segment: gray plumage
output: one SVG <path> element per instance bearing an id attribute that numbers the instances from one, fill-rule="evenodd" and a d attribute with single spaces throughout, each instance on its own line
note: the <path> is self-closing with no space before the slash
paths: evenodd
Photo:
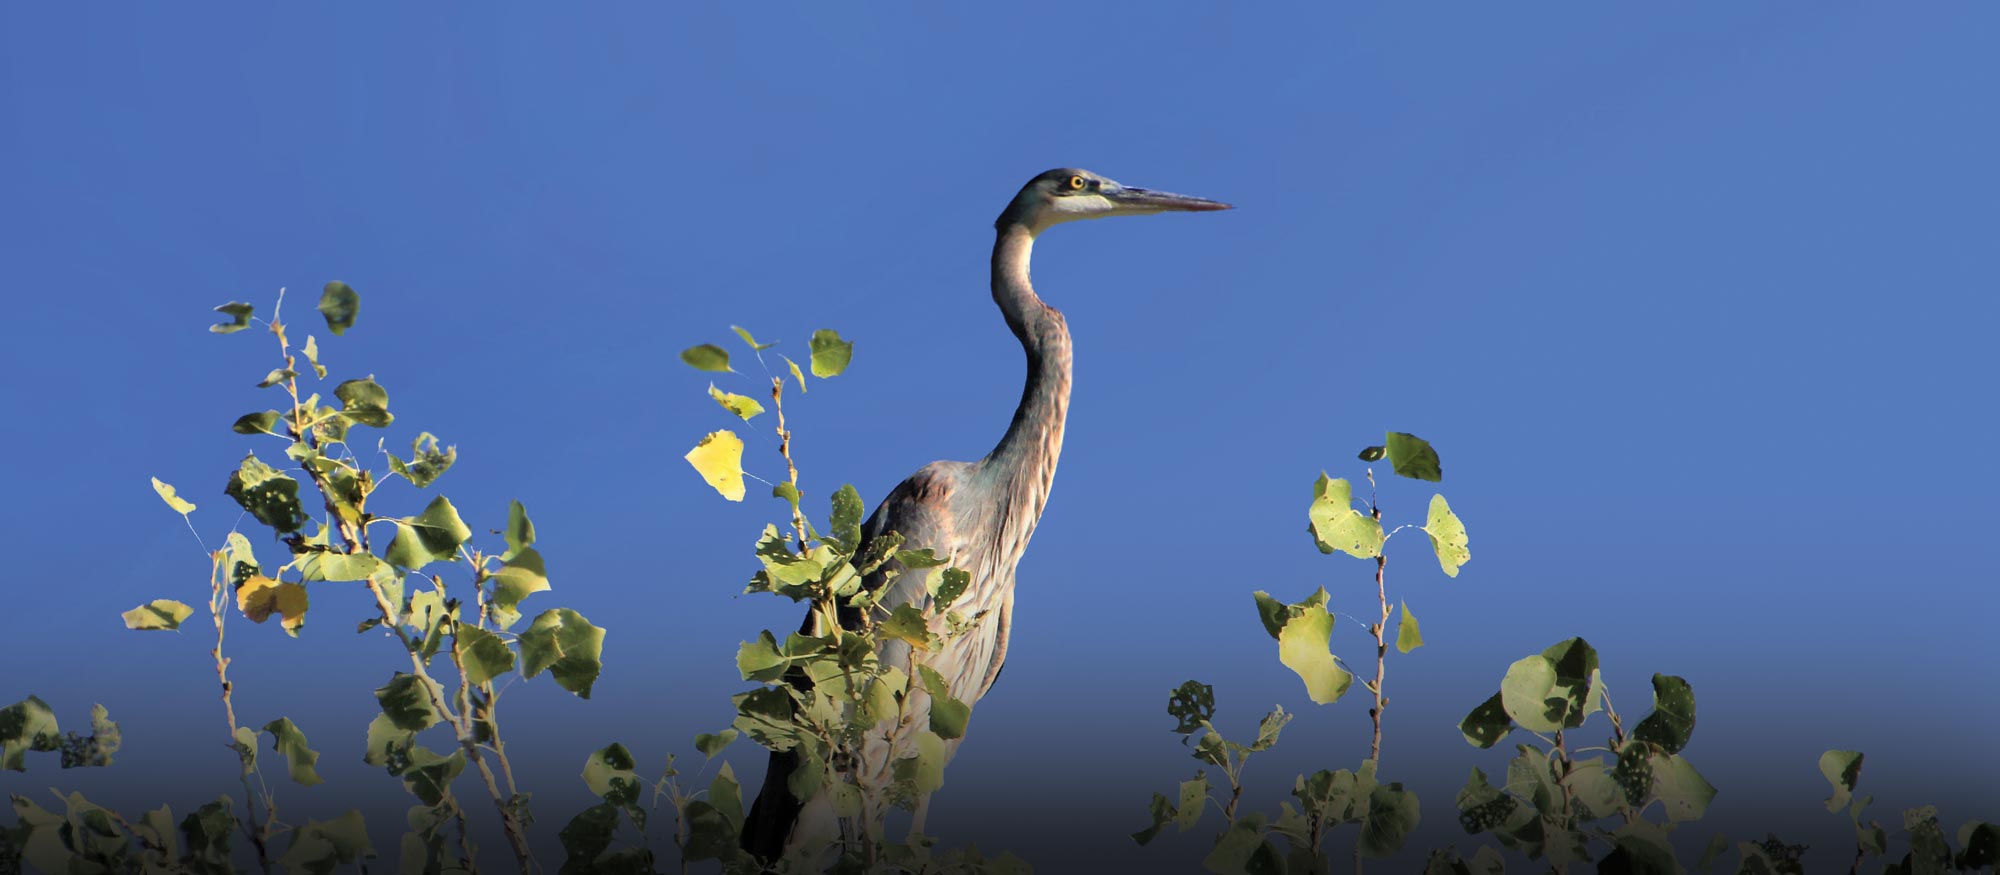
<path id="1" fill-rule="evenodd" d="M 990 689 L 1002 670 L 1011 638 L 1016 569 L 1046 505 L 1062 445 L 1071 386 L 1071 339 L 1062 313 L 1043 303 L 1032 287 L 1029 270 L 1033 242 L 1042 231 L 1061 222 L 1106 216 L 1229 209 L 1220 202 L 1124 186 L 1087 171 L 1062 167 L 1039 175 L 1027 183 L 998 218 L 992 261 L 992 294 L 1006 322 L 1027 353 L 1027 377 L 1021 400 L 1004 435 L 991 452 L 977 462 L 932 462 L 892 489 L 863 526 L 864 544 L 892 530 L 904 536 L 903 550 L 928 548 L 970 574 L 972 583 L 951 609 L 973 620 L 973 627 L 921 660 L 944 677 L 952 696 L 972 705 Z M 785 781 L 797 764 L 795 754 L 774 752 L 763 787 L 746 820 L 743 847 L 768 860 L 804 839 L 832 837 L 837 826 L 824 795 L 804 807 L 789 795 Z M 857 777 L 864 793 L 864 818 L 877 818 L 886 806 L 893 761 L 908 752 L 911 735 L 928 725 L 929 698 L 914 690 L 902 724 L 871 735 L 861 753 Z M 901 575 L 879 601 L 888 608 L 907 603 L 928 609 L 931 601 L 922 571 Z M 881 661 L 909 671 L 910 648 L 894 640 L 881 646 Z M 886 576 L 879 571 L 864 583 L 873 590 L 882 587 Z M 804 633 L 822 635 L 809 617 Z M 920 828 L 925 809 L 919 807 L 916 824 Z M 953 753 L 961 739 L 946 743 Z"/>

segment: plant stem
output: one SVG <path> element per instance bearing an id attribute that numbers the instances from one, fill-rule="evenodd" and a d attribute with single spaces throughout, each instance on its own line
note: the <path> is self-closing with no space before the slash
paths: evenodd
<path id="1" fill-rule="evenodd" d="M 245 792 L 246 819 L 240 827 L 254 848 L 260 871 L 268 874 L 271 870 L 267 839 L 275 813 L 274 801 L 268 793 L 258 794 L 250 784 L 254 751 L 245 752 L 237 738 L 238 723 L 233 706 L 233 685 L 226 674 L 230 660 L 223 655 L 225 615 L 228 596 L 224 591 L 226 553 L 217 550 L 212 556 L 210 609 L 217 635 L 215 646 L 211 652 L 214 659 L 228 726 L 229 747 L 238 754 L 242 766 L 240 776 Z M 265 816 L 261 823 L 256 819 L 255 803 L 259 798 L 263 801 Z"/>
<path id="2" fill-rule="evenodd" d="M 799 541 L 799 549 L 801 553 L 807 552 L 809 547 L 805 521 L 798 500 L 798 474 L 795 462 L 790 452 L 792 434 L 787 425 L 782 403 L 784 383 L 782 377 L 773 377 L 771 396 L 777 420 L 776 430 L 779 441 L 779 450 L 786 463 L 788 478 L 795 500 L 791 501 L 794 529 Z"/>
<path id="3" fill-rule="evenodd" d="M 1386 626 L 1390 616 L 1390 606 L 1386 596 L 1385 578 L 1386 556 L 1378 550 L 1375 574 L 1380 611 L 1378 620 L 1370 629 L 1376 641 L 1376 671 L 1373 688 L 1375 701 L 1370 713 L 1373 726 L 1370 759 L 1375 761 L 1378 773 L 1381 765 L 1382 713 L 1386 706 L 1383 684 L 1385 675 L 1387 642 L 1386 635 Z M 1381 514 L 1379 507 L 1371 501 L 1371 511 L 1373 518 L 1379 521 Z"/>
<path id="4" fill-rule="evenodd" d="M 470 692 L 473 686 L 466 671 L 459 643 L 459 636 L 454 629 L 450 653 L 453 663 L 460 676 L 459 707 L 455 727 L 458 731 L 458 741 L 470 760 L 476 767 L 494 803 L 520 870 L 525 875 L 535 868 L 523 827 L 507 798 L 503 796 L 491 767 L 480 754 L 473 719 L 473 706 Z"/>

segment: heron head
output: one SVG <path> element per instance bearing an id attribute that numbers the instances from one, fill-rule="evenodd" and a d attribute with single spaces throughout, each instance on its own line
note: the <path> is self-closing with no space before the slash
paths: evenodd
<path id="1" fill-rule="evenodd" d="M 1035 234 L 1053 225 L 1074 220 L 1127 215 L 1145 215 L 1170 211 L 1209 211 L 1231 209 L 1232 205 L 1202 198 L 1127 186 L 1089 171 L 1073 168 L 1058 168 L 1040 174 L 1026 184 L 995 223 L 998 228 L 1019 224 Z"/>

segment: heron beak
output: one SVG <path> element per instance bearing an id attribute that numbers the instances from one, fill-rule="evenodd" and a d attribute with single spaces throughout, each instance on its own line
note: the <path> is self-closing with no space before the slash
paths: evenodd
<path id="1" fill-rule="evenodd" d="M 1115 205 L 1117 214 L 1149 214 L 1168 211 L 1214 211 L 1232 209 L 1233 205 L 1217 201 L 1173 193 L 1121 186 L 1115 189 L 1106 188 L 1101 194 Z"/>

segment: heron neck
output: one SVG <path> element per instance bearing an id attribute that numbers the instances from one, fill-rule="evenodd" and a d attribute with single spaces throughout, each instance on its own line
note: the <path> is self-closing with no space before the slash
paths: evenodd
<path id="1" fill-rule="evenodd" d="M 1024 507 L 1010 507 L 1002 519 L 1026 519 L 1027 528 L 1018 533 L 1018 543 L 1008 545 L 1010 553 L 1023 547 L 1045 503 L 1060 453 L 1071 387 L 1071 338 L 1062 314 L 1041 301 L 1032 288 L 1029 267 L 1034 235 L 1027 227 L 1012 225 L 999 230 L 992 261 L 992 291 L 1008 325 L 1023 346 L 1027 360 L 1027 375 L 1022 397 L 1007 430 L 997 446 L 981 462 L 981 472 L 1003 487 L 1003 501 L 1025 501 Z"/>

